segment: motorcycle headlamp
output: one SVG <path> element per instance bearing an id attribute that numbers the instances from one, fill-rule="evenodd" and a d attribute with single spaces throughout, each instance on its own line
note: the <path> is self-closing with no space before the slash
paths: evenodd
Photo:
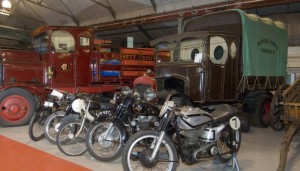
<path id="1" fill-rule="evenodd" d="M 122 95 L 128 96 L 131 92 L 131 89 L 128 87 L 123 87 L 121 91 Z"/>
<path id="2" fill-rule="evenodd" d="M 147 88 L 144 93 L 144 99 L 148 101 L 152 101 L 156 96 L 156 94 L 152 88 Z"/>
<path id="3" fill-rule="evenodd" d="M 110 103 L 114 104 L 118 104 L 120 102 L 121 98 L 121 94 L 118 92 L 116 93 L 115 93 L 112 100 L 110 100 Z"/>

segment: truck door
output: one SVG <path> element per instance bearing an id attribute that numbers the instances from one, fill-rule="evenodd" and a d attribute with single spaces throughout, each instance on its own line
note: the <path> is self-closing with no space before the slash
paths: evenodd
<path id="1" fill-rule="evenodd" d="M 51 34 L 52 63 L 52 67 L 54 74 L 53 78 L 52 79 L 52 86 L 71 86 L 75 84 L 74 80 L 75 62 L 75 40 L 73 36 L 69 32 L 60 30 L 56 30 L 58 31 L 53 31 Z"/>
<path id="2" fill-rule="evenodd" d="M 223 37 L 219 36 L 212 36 L 210 37 L 209 50 L 209 54 L 210 64 L 208 78 L 208 87 L 209 100 L 214 101 L 218 101 L 222 100 L 222 94 L 224 86 L 225 69 L 225 65 L 227 60 L 228 54 L 228 47 L 226 41 Z"/>

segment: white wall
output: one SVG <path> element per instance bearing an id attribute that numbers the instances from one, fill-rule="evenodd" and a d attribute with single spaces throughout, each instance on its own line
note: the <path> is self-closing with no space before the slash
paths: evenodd
<path id="1" fill-rule="evenodd" d="M 300 77 L 300 46 L 295 46 L 293 47 L 288 47 L 288 56 L 287 69 L 287 73 L 295 73 L 298 80 Z"/>

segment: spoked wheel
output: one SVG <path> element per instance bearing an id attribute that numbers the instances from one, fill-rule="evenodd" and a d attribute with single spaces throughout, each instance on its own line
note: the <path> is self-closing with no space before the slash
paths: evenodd
<path id="1" fill-rule="evenodd" d="M 50 114 L 50 110 L 46 108 L 44 108 L 38 112 L 37 111 L 31 119 L 29 125 L 29 134 L 30 138 L 34 141 L 39 141 L 45 138 L 44 131 L 44 123 L 46 119 L 46 117 Z"/>
<path id="2" fill-rule="evenodd" d="M 218 139 L 217 143 L 217 147 L 219 152 L 219 158 L 220 162 L 228 162 L 231 158 L 234 152 L 238 152 L 241 144 L 241 131 L 239 130 L 233 131 L 229 125 L 227 125 L 221 132 Z M 236 144 L 236 148 L 234 148 L 233 140 L 234 141 L 235 139 Z"/>
<path id="3" fill-rule="evenodd" d="M 61 123 L 61 119 L 65 116 L 65 111 L 61 110 L 53 112 L 51 115 L 50 114 L 47 118 L 44 125 L 44 134 L 46 139 L 50 142 L 54 144 L 56 144 L 56 140 L 58 129 L 62 122 Z"/>
<path id="4" fill-rule="evenodd" d="M 281 116 L 283 116 L 283 106 L 278 103 L 282 100 L 282 93 L 286 86 L 280 86 L 276 91 L 273 96 L 270 108 L 270 125 L 275 131 L 279 131 L 283 130 L 285 126 L 282 120 L 281 121 Z"/>
<path id="5" fill-rule="evenodd" d="M 60 151 L 69 156 L 78 156 L 83 154 L 87 151 L 86 142 L 86 137 L 88 128 L 85 124 L 81 129 L 81 122 L 77 121 L 73 122 L 64 123 L 64 124 L 60 126 L 57 136 L 57 145 Z"/>
<path id="6" fill-rule="evenodd" d="M 127 142 L 124 148 L 122 156 L 122 163 L 124 171 L 147 170 L 160 170 L 175 171 L 177 167 L 178 161 L 178 156 L 177 151 L 171 139 L 166 135 L 163 140 L 156 156 L 153 160 L 149 160 L 153 151 L 155 144 L 158 138 L 159 133 L 154 131 L 149 130 L 147 131 L 141 131 L 133 135 Z"/>
<path id="7" fill-rule="evenodd" d="M 112 125 L 111 130 L 107 131 L 109 127 L 110 124 L 114 124 L 111 122 L 100 122 L 90 127 L 88 131 L 87 140 L 86 140 L 89 153 L 96 159 L 101 161 L 105 161 L 106 162 L 114 160 L 120 157 L 123 149 L 123 145 L 122 141 L 120 128 L 116 125 Z M 106 132 L 107 134 L 106 138 L 105 139 Z"/>

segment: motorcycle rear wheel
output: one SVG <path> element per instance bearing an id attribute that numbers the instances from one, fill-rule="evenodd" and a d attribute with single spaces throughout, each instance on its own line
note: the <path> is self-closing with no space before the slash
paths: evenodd
<path id="1" fill-rule="evenodd" d="M 35 113 L 31 119 L 29 125 L 29 137 L 34 141 L 39 141 L 45 138 L 44 131 L 44 123 L 46 118 L 49 114 L 49 109 L 45 108 L 44 108 L 38 112 L 35 112 Z"/>
<path id="2" fill-rule="evenodd" d="M 127 142 L 124 148 L 122 155 L 122 165 L 124 171 L 147 170 L 147 169 L 152 170 L 160 170 L 175 171 L 179 162 L 178 154 L 176 148 L 174 144 L 170 137 L 166 135 L 165 136 L 156 156 L 154 160 L 150 162 L 149 157 L 151 156 L 154 145 L 154 141 L 158 140 L 159 132 L 148 130 L 146 131 L 141 131 L 133 135 Z"/>
<path id="3" fill-rule="evenodd" d="M 105 122 L 100 122 L 90 127 L 88 131 L 87 136 L 86 142 L 87 144 L 87 148 L 90 154 L 97 160 L 107 162 L 112 161 L 120 157 L 122 153 L 123 147 L 122 137 L 121 132 L 119 126 L 115 124 L 113 125 L 112 130 L 108 135 L 105 141 L 102 137 L 108 128 L 108 127 L 111 122 L 107 121 L 103 121 Z"/>
<path id="4" fill-rule="evenodd" d="M 240 129 L 235 131 L 229 126 L 231 125 L 227 125 L 220 133 L 219 138 L 218 136 L 217 147 L 219 152 L 218 157 L 219 161 L 223 163 L 225 163 L 229 161 L 232 157 L 234 152 L 238 152 L 241 145 L 241 131 Z M 234 148 L 233 141 L 235 138 L 236 145 Z"/>
<path id="5" fill-rule="evenodd" d="M 60 151 L 69 156 L 78 156 L 83 154 L 87 151 L 86 142 L 86 137 L 88 128 L 87 124 L 86 126 L 85 124 L 80 132 L 81 122 L 82 121 L 73 121 L 71 122 L 66 122 L 61 125 L 57 134 L 57 138 L 56 139 L 57 145 Z"/>

